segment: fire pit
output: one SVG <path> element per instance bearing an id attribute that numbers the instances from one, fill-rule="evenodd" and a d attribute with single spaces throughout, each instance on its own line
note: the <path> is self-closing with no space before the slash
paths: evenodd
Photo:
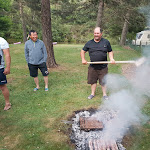
<path id="1" fill-rule="evenodd" d="M 120 138 L 114 140 L 113 137 L 107 139 L 107 137 L 105 134 L 105 125 L 108 124 L 111 119 L 115 117 L 114 111 L 113 113 L 108 111 L 102 112 L 102 116 L 104 117 L 102 121 L 96 119 L 98 118 L 91 116 L 91 115 L 89 111 L 82 111 L 84 112 L 80 112 L 75 115 L 75 118 L 73 118 L 72 131 L 71 138 L 72 142 L 74 142 L 76 146 L 76 150 L 125 150 L 125 149 L 121 143 L 122 138 L 118 139 Z"/>

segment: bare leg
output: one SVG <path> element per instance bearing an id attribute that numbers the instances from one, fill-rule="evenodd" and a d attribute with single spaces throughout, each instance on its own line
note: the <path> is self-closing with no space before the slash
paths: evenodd
<path id="1" fill-rule="evenodd" d="M 102 90 L 103 94 L 103 96 L 107 96 L 106 90 L 106 86 L 104 84 L 103 86 L 101 85 Z"/>
<path id="2" fill-rule="evenodd" d="M 95 96 L 96 86 L 97 88 L 97 83 L 93 84 L 91 84 L 91 95 Z"/>
<path id="3" fill-rule="evenodd" d="M 9 101 L 9 91 L 6 85 L 0 85 L 0 89 L 2 90 L 2 93 L 4 97 L 5 101 L 5 105 L 4 110 L 7 110 L 11 108 L 11 105 Z"/>
<path id="4" fill-rule="evenodd" d="M 48 88 L 48 76 L 44 76 L 45 88 Z"/>
<path id="5" fill-rule="evenodd" d="M 39 82 L 38 77 L 34 77 L 34 81 L 36 85 L 36 88 L 39 89 Z"/>

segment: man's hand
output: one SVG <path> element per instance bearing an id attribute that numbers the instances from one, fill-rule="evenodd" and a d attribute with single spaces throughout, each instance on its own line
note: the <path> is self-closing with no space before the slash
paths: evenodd
<path id="1" fill-rule="evenodd" d="M 113 59 L 110 60 L 111 64 L 115 64 L 115 60 Z"/>
<path id="2" fill-rule="evenodd" d="M 82 64 L 86 65 L 87 63 L 87 61 L 85 59 L 85 55 L 86 51 L 82 50 L 81 49 L 80 56 L 81 54 Z"/>
<path id="3" fill-rule="evenodd" d="M 86 65 L 87 63 L 88 62 L 84 59 L 82 59 L 82 64 Z"/>
<path id="4" fill-rule="evenodd" d="M 109 57 L 111 64 L 115 64 L 115 61 L 113 55 L 113 51 L 112 51 L 108 53 L 109 55 Z"/>
<path id="5" fill-rule="evenodd" d="M 6 75 L 10 74 L 10 68 L 7 67 L 5 68 L 3 73 Z"/>

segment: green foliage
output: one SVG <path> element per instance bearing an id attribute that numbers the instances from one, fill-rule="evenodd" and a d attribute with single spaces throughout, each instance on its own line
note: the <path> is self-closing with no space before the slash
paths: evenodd
<path id="1" fill-rule="evenodd" d="M 0 36 L 4 37 L 3 36 L 5 37 L 8 32 L 11 22 L 10 18 L 6 16 L 2 17 L 0 17 Z"/>
<path id="2" fill-rule="evenodd" d="M 24 15 L 24 19 L 26 24 L 27 34 L 32 29 L 36 30 L 38 33 L 40 39 L 42 36 L 41 24 L 40 13 L 40 1 L 37 0 L 33 2 L 34 1 L 22 0 L 14 0 L 11 9 L 11 13 L 10 15 L 12 19 L 12 23 L 10 28 L 9 31 L 9 39 L 8 39 L 11 43 L 21 41 L 23 41 L 23 36 L 22 21 L 20 17 L 20 10 L 19 1 L 22 2 Z"/>
<path id="3" fill-rule="evenodd" d="M 62 19 L 60 17 L 56 17 L 54 18 L 53 16 L 52 21 L 52 31 L 53 35 L 52 33 L 53 37 L 53 41 L 62 42 L 70 42 L 70 41 L 72 37 L 70 30 L 70 27 L 68 25 L 62 24 L 61 23 Z"/>
<path id="4" fill-rule="evenodd" d="M 105 9 L 104 19 L 105 21 L 104 25 L 105 33 L 109 34 L 106 36 L 109 37 L 113 40 L 113 43 L 118 43 L 122 33 L 122 29 L 124 24 L 126 11 L 129 10 L 130 10 L 130 14 L 131 14 L 129 19 L 127 20 L 128 24 L 128 33 L 126 38 L 131 40 L 131 39 L 135 38 L 136 33 L 144 29 L 146 24 L 146 21 L 145 16 L 140 13 L 139 14 L 138 7 L 139 5 L 140 7 L 140 3 L 138 3 L 134 0 L 129 2 L 130 1 L 124 1 L 120 2 L 114 1 L 113 0 L 107 3 L 108 4 L 106 8 Z"/>
<path id="5" fill-rule="evenodd" d="M 95 9 L 95 5 L 88 2 L 82 2 L 81 0 L 77 1 L 67 1 L 69 0 L 63 1 L 64 2 L 58 0 L 57 2 L 53 1 L 52 2 L 52 8 L 51 6 L 52 14 L 52 22 L 53 40 L 55 41 L 81 43 L 86 42 L 90 39 L 88 38 L 93 38 L 93 36 L 91 37 L 91 33 L 93 34 L 93 29 L 95 26 L 95 20 L 97 12 L 97 9 Z"/>
<path id="6" fill-rule="evenodd" d="M 8 12 L 10 8 L 10 3 L 11 5 L 10 0 L 0 0 L 0 36 L 5 37 L 5 39 L 8 33 L 9 27 L 10 29 L 11 20 L 7 15 Z"/>
<path id="7" fill-rule="evenodd" d="M 33 11 L 40 11 L 41 9 L 41 0 L 23 0 L 27 3 L 26 4 L 30 9 L 31 7 Z"/>
<path id="8" fill-rule="evenodd" d="M 131 38 L 128 39 L 133 39 L 133 37 L 134 37 L 136 36 L 134 35 L 140 31 L 144 30 L 146 23 L 146 18 L 143 16 L 145 15 L 143 15 L 137 11 L 132 13 L 135 13 L 131 16 L 129 26 L 129 33 L 132 34 Z"/>
<path id="9" fill-rule="evenodd" d="M 87 41 L 89 35 L 93 34 L 93 28 L 95 27 L 96 23 L 97 12 L 99 0 L 88 0 L 84 2 L 82 1 L 68 1 L 70 0 L 62 1 L 58 0 L 56 1 L 52 1 L 52 17 L 55 16 L 61 18 L 61 26 L 65 26 L 63 25 L 66 24 L 65 28 L 70 28 L 70 26 L 72 26 L 70 32 L 71 30 L 71 34 L 68 35 L 72 37 L 72 42 L 79 43 Z M 129 24 L 129 32 L 127 36 L 128 39 L 132 39 L 138 31 L 139 31 L 144 28 L 146 23 L 145 21 L 145 17 L 138 12 L 138 6 L 140 6 L 140 3 L 138 3 L 134 0 L 130 1 L 124 1 L 124 0 L 120 2 L 113 0 L 109 1 L 103 1 L 105 2 L 104 13 L 103 25 L 104 33 L 105 33 L 104 37 L 108 37 L 112 42 L 112 43 L 117 44 L 121 35 L 124 22 L 124 15 L 126 11 L 126 10 L 130 9 L 132 11 L 130 20 L 128 20 Z M 62 36 L 62 37 L 58 39 L 64 39 L 63 34 L 56 34 L 56 30 L 53 29 L 53 34 L 55 35 Z M 52 28 L 58 28 L 53 26 L 55 23 L 53 23 Z M 59 27 L 58 23 L 56 19 L 56 23 Z M 88 32 L 90 31 L 91 33 Z"/>
<path id="10" fill-rule="evenodd" d="M 96 24 L 96 20 L 98 9 L 99 0 L 63 0 L 65 1 L 57 0 L 51 0 L 51 2 L 52 29 L 53 41 L 62 42 L 71 42 L 80 43 L 85 42 L 92 38 L 93 38 L 93 30 Z M 145 16 L 138 12 L 138 7 L 148 3 L 143 0 L 138 3 L 135 0 L 129 1 L 124 0 L 120 1 L 113 0 L 109 1 L 108 0 L 104 0 L 105 4 L 104 9 L 104 15 L 103 22 L 104 36 L 112 41 L 112 43 L 117 44 L 119 39 L 121 35 L 124 22 L 124 15 L 129 8 L 132 13 L 129 21 L 128 19 L 129 25 L 129 32 L 127 35 L 127 39 L 132 39 L 138 31 L 143 30 L 146 25 L 146 21 Z M 40 0 L 12 0 L 13 4 L 9 15 L 11 19 L 12 23 L 10 28 L 10 23 L 7 21 L 5 21 L 5 30 L 0 33 L 7 36 L 10 39 L 18 41 L 19 39 L 22 40 L 22 33 L 23 35 L 22 27 L 22 23 L 20 19 L 19 5 L 19 1 L 23 2 L 24 18 L 26 24 L 27 32 L 34 28 L 39 34 L 39 37 L 42 38 L 41 14 L 40 10 L 41 4 Z M 0 4 L 0 8 L 3 7 L 8 10 L 10 4 L 10 0 L 0 0 L 1 6 Z"/>
<path id="11" fill-rule="evenodd" d="M 10 8 L 11 0 L 0 0 L 0 12 L 2 13 L 2 10 L 8 11 Z M 1 14 L 1 15 L 2 15 L 3 14 Z"/>

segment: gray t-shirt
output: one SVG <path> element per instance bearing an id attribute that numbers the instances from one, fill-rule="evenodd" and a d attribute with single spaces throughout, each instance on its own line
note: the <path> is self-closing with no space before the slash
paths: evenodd
<path id="1" fill-rule="evenodd" d="M 4 38 L 0 37 L 0 69 L 5 67 L 4 57 L 3 50 L 4 49 L 5 49 L 9 48 L 9 44 L 8 43 Z"/>

